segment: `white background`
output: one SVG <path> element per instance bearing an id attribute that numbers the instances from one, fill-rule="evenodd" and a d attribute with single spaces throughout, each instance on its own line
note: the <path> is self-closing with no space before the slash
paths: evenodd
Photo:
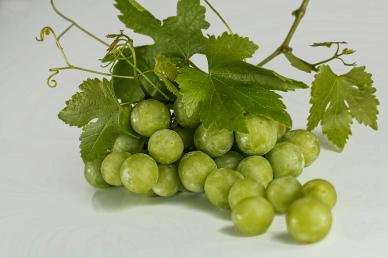
<path id="1" fill-rule="evenodd" d="M 87 76 L 78 72 L 65 72 L 57 77 L 59 87 L 50 90 L 45 84 L 48 67 L 64 65 L 51 39 L 39 45 L 34 39 L 43 25 L 51 25 L 59 32 L 68 25 L 50 11 L 49 0 L 0 0 L 0 258 L 115 258 L 128 257 L 135 258 L 158 257 L 168 258 L 285 257 L 289 258 L 334 257 L 342 258 L 387 257 L 388 253 L 388 165 L 387 129 L 388 33 L 388 1 L 338 0 L 312 1 L 307 14 L 293 40 L 293 45 L 297 54 L 314 62 L 331 54 L 327 49 L 312 49 L 308 45 L 316 41 L 347 40 L 358 52 L 348 60 L 355 59 L 373 73 L 378 95 L 381 101 L 378 133 L 358 125 L 353 125 L 353 134 L 343 154 L 336 153 L 324 142 L 320 159 L 300 176 L 301 182 L 318 177 L 326 178 L 336 186 L 339 197 L 334 212 L 334 224 L 330 234 L 323 242 L 311 245 L 296 245 L 286 236 L 284 217 L 277 217 L 268 232 L 262 236 L 247 238 L 234 233 L 228 212 L 215 210 L 201 195 L 183 195 L 169 199 L 134 197 L 121 189 L 95 190 L 85 183 L 83 176 L 83 166 L 78 154 L 78 129 L 68 127 L 55 117 L 66 101 L 77 89 L 77 85 Z M 256 62 L 271 52 L 283 38 L 293 20 L 289 13 L 301 3 L 296 0 L 251 0 L 239 1 L 213 0 L 215 4 L 238 33 L 249 37 L 260 45 L 260 50 L 253 61 Z M 82 0 L 58 0 L 58 5 L 64 12 L 101 37 L 108 33 L 114 33 L 123 28 L 116 17 L 117 12 L 110 1 Z M 105 48 L 76 30 L 72 30 L 62 41 L 73 64 L 99 69 L 97 59 L 104 55 Z M 304 127 L 307 116 L 309 90 L 289 94 L 285 99 L 297 127 Z M 175 12 L 175 0 L 142 0 L 160 19 Z M 289 67 L 282 57 L 267 65 L 284 74 L 310 83 L 312 77 Z M 220 33 L 224 28 L 212 13 L 207 16 L 212 23 L 211 33 Z M 133 36 L 138 44 L 149 42 L 145 37 Z M 340 72 L 346 70 L 334 64 Z"/>

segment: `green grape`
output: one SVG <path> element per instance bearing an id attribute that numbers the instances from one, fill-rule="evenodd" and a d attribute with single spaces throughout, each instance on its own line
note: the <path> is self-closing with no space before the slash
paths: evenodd
<path id="1" fill-rule="evenodd" d="M 225 129 L 218 129 L 210 127 L 206 128 L 201 124 L 196 130 L 194 134 L 194 143 L 196 148 L 204 152 L 213 157 L 219 157 L 226 153 L 230 150 L 232 146 L 234 141 L 233 132 L 229 131 Z"/>
<path id="2" fill-rule="evenodd" d="M 190 150 L 194 149 L 194 129 L 188 128 L 182 128 L 178 126 L 179 127 L 174 128 L 173 130 L 178 133 L 182 140 L 184 145 L 184 149 L 186 150 Z"/>
<path id="3" fill-rule="evenodd" d="M 136 138 L 128 135 L 119 135 L 116 139 L 113 147 L 112 152 L 127 152 L 133 154 L 141 152 L 144 152 L 144 149 L 143 149 L 146 139 L 143 137 Z"/>
<path id="4" fill-rule="evenodd" d="M 185 105 L 182 100 L 182 97 L 177 97 L 174 104 L 174 111 L 177 122 L 182 126 L 188 128 L 194 128 L 198 126 L 200 122 L 200 106 L 198 105 L 195 107 L 193 111 L 191 116 L 188 115 L 186 110 Z"/>
<path id="5" fill-rule="evenodd" d="M 303 185 L 303 192 L 304 196 L 308 196 L 316 198 L 326 204 L 331 208 L 335 206 L 337 198 L 337 194 L 335 189 L 333 185 L 329 182 L 325 180 L 321 179 L 315 179 L 308 182 Z"/>
<path id="6" fill-rule="evenodd" d="M 294 130 L 287 133 L 286 133 L 282 140 L 285 141 L 290 142 L 300 147 L 303 153 L 305 163 L 305 167 L 310 165 L 316 160 L 320 153 L 320 143 L 317 137 L 312 133 L 306 130 Z"/>
<path id="7" fill-rule="evenodd" d="M 246 125 L 249 133 L 236 132 L 236 140 L 237 144 L 241 151 L 249 155 L 263 155 L 270 151 L 275 145 L 277 140 L 277 129 L 272 120 L 270 120 L 261 116 L 253 115 L 248 115 L 246 121 Z"/>
<path id="8" fill-rule="evenodd" d="M 217 168 L 215 163 L 211 157 L 204 153 L 200 151 L 194 151 L 189 153 L 188 153 L 183 156 L 179 163 L 178 170 L 180 179 L 184 187 L 188 190 L 194 192 L 204 192 L 204 187 L 205 181 L 207 177 L 211 172 Z"/>
<path id="9" fill-rule="evenodd" d="M 272 168 L 268 160 L 261 156 L 250 156 L 245 158 L 239 163 L 239 164 L 237 168 L 238 171 L 246 177 L 256 181 L 260 183 L 265 187 L 269 184 L 268 183 L 272 181 L 273 177 L 273 173 Z"/>
<path id="10" fill-rule="evenodd" d="M 275 121 L 277 130 L 277 138 L 278 140 L 282 138 L 286 133 L 288 129 L 284 124 L 280 123 Z"/>
<path id="11" fill-rule="evenodd" d="M 94 187 L 99 188 L 106 188 L 112 186 L 105 182 L 105 181 L 102 176 L 101 171 L 101 162 L 100 160 L 96 160 L 92 162 L 87 162 L 85 163 L 84 172 L 85 179 L 86 179 L 88 183 Z"/>
<path id="12" fill-rule="evenodd" d="M 228 196 L 230 189 L 233 185 L 238 179 L 242 179 L 244 177 L 237 171 L 232 169 L 226 168 L 222 168 L 215 170 L 210 174 L 209 174 L 205 182 L 204 190 L 207 197 L 210 202 L 215 206 L 219 208 L 230 208 L 228 200 Z"/>
<path id="13" fill-rule="evenodd" d="M 150 138 L 148 142 L 148 152 L 158 163 L 163 164 L 171 164 L 178 160 L 181 156 L 183 152 L 184 148 L 183 142 L 179 134 L 172 130 L 168 129 L 161 129 L 154 133 Z"/>
<path id="14" fill-rule="evenodd" d="M 227 168 L 236 169 L 236 168 L 241 160 L 243 159 L 243 157 L 240 153 L 232 151 L 231 151 L 215 159 L 215 161 L 217 165 L 218 168 Z"/>
<path id="15" fill-rule="evenodd" d="M 276 178 L 269 184 L 266 190 L 266 194 L 267 198 L 271 203 L 276 211 L 280 213 L 284 213 L 287 209 L 291 203 L 302 196 L 302 186 L 296 178 L 292 176 L 286 176 L 284 177 Z"/>
<path id="16" fill-rule="evenodd" d="M 154 193 L 160 196 L 167 197 L 174 195 L 179 189 L 180 184 L 178 175 L 177 166 L 174 164 L 170 165 L 159 165 L 159 174 L 158 181 L 156 185 L 154 185 L 152 189 Z"/>
<path id="17" fill-rule="evenodd" d="M 304 167 L 304 159 L 303 154 L 300 148 L 292 143 L 286 142 L 280 142 L 267 154 L 267 158 L 270 163 L 272 167 L 275 179 L 277 177 L 287 176 L 290 175 L 295 177 L 299 176 L 302 172 Z"/>
<path id="18" fill-rule="evenodd" d="M 241 233 L 245 235 L 252 236 L 261 234 L 265 232 L 269 227 L 272 223 L 275 215 L 273 208 L 269 202 L 264 198 L 260 196 L 256 196 L 245 199 L 240 202 L 233 208 L 232 213 L 232 219 L 235 226 L 237 230 Z"/>
<path id="19" fill-rule="evenodd" d="M 237 204 L 243 200 L 251 197 L 260 196 L 264 197 L 265 195 L 265 189 L 263 185 L 255 181 L 248 178 L 247 178 L 236 181 L 230 189 L 228 196 L 228 201 L 231 208 L 233 209 Z"/>
<path id="20" fill-rule="evenodd" d="M 161 129 L 167 129 L 170 125 L 170 114 L 169 110 L 166 105 L 161 102 L 154 99 L 148 99 L 142 101 L 135 106 L 132 111 L 131 116 L 131 125 L 134 130 L 141 135 L 149 137 L 155 132 Z"/>
<path id="21" fill-rule="evenodd" d="M 109 154 L 108 154 L 102 162 L 101 167 L 101 173 L 103 178 L 108 184 L 118 186 L 122 185 L 122 183 L 120 177 L 120 168 L 122 164 L 130 155 L 129 153 L 123 152 L 113 152 Z"/>
<path id="22" fill-rule="evenodd" d="M 332 223 L 332 216 L 330 208 L 325 204 L 318 200 L 314 198 L 308 197 L 304 197 L 293 202 L 287 210 L 286 217 L 287 228 L 290 235 L 297 241 L 303 243 L 311 243 L 319 241 L 325 237 L 330 230 Z"/>
<path id="23" fill-rule="evenodd" d="M 147 193 L 157 184 L 159 175 L 157 163 L 149 155 L 141 153 L 137 153 L 132 155 L 124 161 L 122 165 L 120 170 L 121 180 L 124 186 L 131 192 L 143 194 Z"/>

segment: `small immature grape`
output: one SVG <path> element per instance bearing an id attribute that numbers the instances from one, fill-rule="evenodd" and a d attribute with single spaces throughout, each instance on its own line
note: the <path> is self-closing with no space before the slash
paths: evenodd
<path id="1" fill-rule="evenodd" d="M 158 179 L 157 184 L 152 187 L 153 192 L 159 196 L 168 197 L 173 195 L 177 192 L 178 192 L 180 185 L 180 183 L 178 175 L 177 167 L 174 163 L 170 165 L 159 165 L 159 175 Z"/>
<path id="2" fill-rule="evenodd" d="M 137 138 L 127 135 L 121 134 L 123 135 L 119 135 L 115 141 L 112 151 L 113 152 L 127 152 L 133 154 L 141 152 L 144 152 L 143 147 L 145 142 L 145 138 L 140 136 Z"/>
<path id="3" fill-rule="evenodd" d="M 196 148 L 206 153 L 212 157 L 219 157 L 226 153 L 230 150 L 233 145 L 234 139 L 233 132 L 229 131 L 225 129 L 217 129 L 212 127 L 206 128 L 201 124 L 196 130 L 194 136 L 194 143 Z"/>
<path id="4" fill-rule="evenodd" d="M 178 133 L 172 130 L 168 129 L 162 129 L 155 132 L 150 138 L 148 142 L 148 152 L 158 163 L 163 164 L 171 164 L 178 160 L 181 156 L 183 152 L 184 148 L 183 142 L 181 138 Z"/>
<path id="5" fill-rule="evenodd" d="M 228 200 L 229 204 L 232 209 L 241 201 L 248 198 L 257 196 L 261 196 L 264 197 L 265 195 L 265 189 L 263 185 L 255 181 L 248 178 L 247 178 L 236 181 L 230 189 L 228 196 Z"/>
<path id="6" fill-rule="evenodd" d="M 178 170 L 180 179 L 185 189 L 194 192 L 203 192 L 204 190 L 205 181 L 207 177 L 211 172 L 217 168 L 215 163 L 211 157 L 204 153 L 200 151 L 194 151 L 188 153 L 183 156 L 179 163 Z"/>
<path id="7" fill-rule="evenodd" d="M 101 172 L 102 176 L 104 179 L 108 184 L 118 186 L 122 185 L 122 183 L 120 177 L 120 168 L 125 159 L 127 159 L 130 155 L 129 153 L 123 152 L 112 152 L 106 156 L 101 165 Z"/>
<path id="8" fill-rule="evenodd" d="M 335 206 L 337 198 L 337 194 L 335 189 L 333 185 L 329 182 L 325 180 L 321 179 L 315 179 L 308 182 L 303 185 L 303 195 L 306 196 L 313 197 L 321 201 L 326 204 L 331 208 Z"/>
<path id="9" fill-rule="evenodd" d="M 207 177 L 204 188 L 206 196 L 211 203 L 215 206 L 219 208 L 230 208 L 228 200 L 228 197 L 230 189 L 236 181 L 244 177 L 237 171 L 232 169 L 226 168 L 221 168 L 216 170 L 215 170 Z"/>
<path id="10" fill-rule="evenodd" d="M 112 186 L 105 182 L 105 181 L 102 176 L 101 171 L 101 162 L 100 160 L 96 160 L 91 162 L 86 162 L 84 169 L 84 176 L 88 183 L 94 187 L 99 188 L 106 188 Z"/>
<path id="11" fill-rule="evenodd" d="M 154 99 L 148 99 L 142 101 L 135 106 L 132 111 L 130 119 L 131 121 L 131 126 L 135 131 L 141 135 L 149 137 L 155 132 L 161 129 L 167 129 L 170 125 L 170 112 L 166 105 L 159 101 Z"/>
<path id="12" fill-rule="evenodd" d="M 194 149 L 194 129 L 190 128 L 184 128 L 177 126 L 179 127 L 174 128 L 173 130 L 178 133 L 182 140 L 184 145 L 184 149 L 186 150 L 190 150 Z"/>
<path id="13" fill-rule="evenodd" d="M 275 215 L 272 205 L 264 198 L 260 196 L 256 196 L 245 199 L 238 203 L 232 210 L 232 219 L 237 230 L 244 235 L 251 236 L 258 235 L 264 233 L 269 227 L 272 223 Z"/>
<path id="14" fill-rule="evenodd" d="M 266 194 L 267 198 L 271 203 L 276 211 L 280 213 L 284 213 L 287 209 L 291 203 L 302 196 L 302 186 L 296 178 L 292 176 L 286 176 L 284 177 L 276 178 L 269 184 L 266 190 Z"/>
<path id="15" fill-rule="evenodd" d="M 286 217 L 287 228 L 290 235 L 297 241 L 303 243 L 311 243 L 319 241 L 325 237 L 330 230 L 332 223 L 332 216 L 330 208 L 325 204 L 315 198 L 309 197 L 304 197 L 293 202 L 287 210 Z"/>
<path id="16" fill-rule="evenodd" d="M 149 155 L 141 153 L 137 153 L 132 155 L 124 161 L 120 169 L 121 180 L 124 186 L 130 191 L 136 193 L 144 194 L 149 193 L 156 184 L 157 184 L 159 175 L 157 163 Z"/>
<path id="17" fill-rule="evenodd" d="M 304 166 L 304 159 L 303 154 L 301 150 L 298 146 L 288 142 L 281 142 L 276 145 L 266 156 L 272 167 L 275 179 L 277 177 L 288 176 L 288 175 L 296 177 L 302 173 Z"/>
<path id="18" fill-rule="evenodd" d="M 245 158 L 238 164 L 237 170 L 247 178 L 249 178 L 256 181 L 260 183 L 265 187 L 269 184 L 268 183 L 272 181 L 273 177 L 273 173 L 272 168 L 268 160 L 261 156 L 250 156 Z"/>
<path id="19" fill-rule="evenodd" d="M 310 165 L 316 160 L 319 155 L 320 151 L 320 143 L 317 137 L 312 133 L 306 130 L 293 130 L 286 133 L 282 140 L 290 142 L 300 147 L 303 153 L 304 158 L 305 162 L 305 166 L 309 166 Z"/>
<path id="20" fill-rule="evenodd" d="M 174 111 L 177 122 L 182 126 L 188 128 L 194 128 L 198 126 L 200 122 L 200 107 L 198 104 L 190 116 L 187 113 L 187 111 L 181 97 L 180 96 L 175 100 L 174 107 Z"/>
<path id="21" fill-rule="evenodd" d="M 232 151 L 231 151 L 215 159 L 215 161 L 217 165 L 218 168 L 227 168 L 236 169 L 239 163 L 243 158 L 243 157 L 240 153 Z"/>
<path id="22" fill-rule="evenodd" d="M 236 141 L 238 146 L 241 151 L 249 155 L 263 155 L 270 151 L 275 145 L 277 140 L 277 129 L 273 122 L 265 117 L 254 115 L 248 115 L 246 121 L 246 125 L 249 133 L 236 132 Z"/>

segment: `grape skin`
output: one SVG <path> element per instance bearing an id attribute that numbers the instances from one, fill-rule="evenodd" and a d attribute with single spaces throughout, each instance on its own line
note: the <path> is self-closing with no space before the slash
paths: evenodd
<path id="1" fill-rule="evenodd" d="M 287 228 L 290 235 L 297 241 L 303 243 L 313 243 L 321 240 L 327 235 L 330 230 L 332 223 L 332 216 L 330 208 L 328 206 L 317 199 L 310 197 L 304 197 L 299 199 L 292 203 L 290 207 L 287 209 L 286 218 Z"/>
<path id="2" fill-rule="evenodd" d="M 178 96 L 174 104 L 174 112 L 177 123 L 186 128 L 196 128 L 200 123 L 200 112 L 199 114 L 200 106 L 198 105 L 196 106 L 193 111 L 191 116 L 187 116 L 187 111 L 183 102 L 182 97 Z"/>
<path id="3" fill-rule="evenodd" d="M 318 157 L 320 153 L 320 143 L 317 137 L 312 133 L 306 130 L 293 130 L 286 133 L 282 140 L 285 141 L 292 143 L 296 145 L 302 150 L 306 167 L 311 165 Z"/>
<path id="4" fill-rule="evenodd" d="M 217 168 L 215 163 L 211 157 L 204 153 L 200 151 L 195 151 L 187 153 L 183 156 L 179 163 L 178 170 L 180 179 L 184 187 L 188 190 L 194 192 L 204 192 L 204 187 L 205 181 L 207 177 L 211 172 Z"/>
<path id="5" fill-rule="evenodd" d="M 129 153 L 123 152 L 112 152 L 106 156 L 101 165 L 101 172 L 102 176 L 107 183 L 111 185 L 118 186 L 122 185 L 122 183 L 120 177 L 120 168 L 125 159 L 129 157 L 130 155 Z"/>
<path id="6" fill-rule="evenodd" d="M 268 160 L 261 156 L 250 156 L 245 158 L 239 163 L 239 164 L 237 168 L 238 171 L 246 177 L 256 181 L 260 183 L 264 186 L 267 187 L 268 183 L 272 181 L 273 177 L 273 171 L 271 166 Z"/>
<path id="7" fill-rule="evenodd" d="M 246 120 L 246 125 L 249 133 L 236 132 L 236 142 L 240 150 L 245 153 L 249 155 L 263 155 L 267 153 L 275 146 L 277 139 L 277 129 L 273 121 L 270 120 L 261 116 L 253 115 L 249 115 Z"/>
<path id="8" fill-rule="evenodd" d="M 229 204 L 232 209 L 240 202 L 243 200 L 251 197 L 260 196 L 264 197 L 265 195 L 265 189 L 263 185 L 255 181 L 248 178 L 245 178 L 240 180 L 236 181 L 230 189 L 228 196 L 228 200 Z"/>
<path id="9" fill-rule="evenodd" d="M 236 169 L 239 163 L 243 158 L 243 157 L 240 153 L 233 151 L 231 151 L 215 159 L 215 161 L 217 165 L 218 168 L 227 168 Z"/>
<path id="10" fill-rule="evenodd" d="M 272 223 L 275 215 L 274 211 L 271 204 L 264 198 L 260 196 L 248 198 L 238 203 L 232 210 L 232 219 L 237 230 L 243 235 L 252 236 L 261 234 L 267 231 L 267 230 Z"/>
<path id="11" fill-rule="evenodd" d="M 158 163 L 163 164 L 171 164 L 178 160 L 182 154 L 184 149 L 184 145 L 182 140 L 178 133 L 172 130 L 168 129 L 162 129 L 155 132 L 150 138 L 148 142 L 148 152 Z"/>
<path id="12" fill-rule="evenodd" d="M 154 99 L 148 99 L 142 101 L 136 105 L 133 109 L 131 113 L 130 122 L 131 120 L 131 126 L 138 134 L 149 137 L 155 132 L 161 129 L 165 129 L 169 128 L 170 124 L 170 112 L 166 105 L 161 102 Z"/>
<path id="13" fill-rule="evenodd" d="M 86 162 L 84 169 L 84 176 L 88 183 L 94 187 L 99 188 L 106 188 L 111 187 L 103 178 L 101 172 L 101 160 L 97 160 L 90 162 Z"/>
<path id="14" fill-rule="evenodd" d="M 138 153 L 131 156 L 125 160 L 121 166 L 120 171 L 121 180 L 124 186 L 131 192 L 144 194 L 149 193 L 156 184 L 157 184 L 158 180 L 159 173 L 157 164 L 148 154 Z"/>
<path id="15" fill-rule="evenodd" d="M 266 156 L 272 167 L 275 178 L 285 176 L 292 175 L 290 176 L 298 177 L 302 173 L 304 166 L 304 159 L 303 154 L 301 150 L 298 146 L 288 142 L 281 142 L 276 145 Z"/>
<path id="16" fill-rule="evenodd" d="M 333 185 L 329 182 L 325 180 L 321 179 L 316 179 L 309 181 L 303 185 L 303 194 L 304 196 L 308 196 L 316 198 L 321 201 L 327 205 L 331 208 L 335 206 L 337 199 L 337 194 L 335 189 Z"/>
<path id="17" fill-rule="evenodd" d="M 159 173 L 157 184 L 153 186 L 152 191 L 159 196 L 166 197 L 172 196 L 173 195 L 178 192 L 180 184 L 178 175 L 177 166 L 174 164 L 170 165 L 158 165 Z"/>
<path id="18" fill-rule="evenodd" d="M 196 148 L 206 153 L 212 157 L 220 157 L 226 153 L 232 148 L 234 140 L 233 132 L 229 131 L 225 129 L 221 129 L 221 130 L 210 127 L 206 129 L 202 123 L 196 130 L 194 134 L 194 143 Z"/>
<path id="19" fill-rule="evenodd" d="M 207 197 L 210 202 L 215 206 L 219 208 L 223 208 L 225 209 L 230 208 L 228 200 L 228 197 L 230 189 L 233 185 L 238 179 L 243 179 L 243 176 L 237 171 L 232 169 L 226 168 L 219 168 L 221 169 L 214 170 L 207 178 L 205 182 L 204 190 Z"/>
<path id="20" fill-rule="evenodd" d="M 302 196 L 302 186 L 296 178 L 292 176 L 286 176 L 284 177 L 276 178 L 269 184 L 266 190 L 266 194 L 267 198 L 273 206 L 276 212 L 280 213 L 284 213 L 287 209 L 290 204 L 294 201 Z"/>
<path id="21" fill-rule="evenodd" d="M 127 152 L 133 154 L 141 152 L 145 152 L 144 151 L 143 147 L 145 142 L 145 138 L 140 136 L 137 138 L 127 135 L 122 134 L 124 135 L 119 135 L 116 139 L 113 147 L 112 152 Z"/>

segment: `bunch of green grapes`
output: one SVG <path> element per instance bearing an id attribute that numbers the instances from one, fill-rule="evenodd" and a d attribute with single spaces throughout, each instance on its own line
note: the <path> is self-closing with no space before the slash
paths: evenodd
<path id="1" fill-rule="evenodd" d="M 130 192 L 155 196 L 170 197 L 181 191 L 204 193 L 209 201 L 217 208 L 230 209 L 232 219 L 236 229 L 243 235 L 258 235 L 266 232 L 272 223 L 276 213 L 281 214 L 285 213 L 287 228 L 290 235 L 299 242 L 308 243 L 319 241 L 325 237 L 331 228 L 332 220 L 331 210 L 336 202 L 336 191 L 330 183 L 322 179 L 312 180 L 303 185 L 297 179 L 305 167 L 311 165 L 320 154 L 320 145 L 316 136 L 307 130 L 292 130 L 277 122 L 258 115 L 246 115 L 247 132 L 243 133 L 214 128 L 201 123 L 198 108 L 188 114 L 182 99 L 178 97 L 172 109 L 156 99 L 144 100 L 134 105 L 130 116 L 131 128 L 139 135 L 135 136 L 121 135 L 117 138 L 111 151 L 103 160 L 87 163 L 84 171 L 87 181 L 92 185 L 99 188 L 122 185 Z"/>

